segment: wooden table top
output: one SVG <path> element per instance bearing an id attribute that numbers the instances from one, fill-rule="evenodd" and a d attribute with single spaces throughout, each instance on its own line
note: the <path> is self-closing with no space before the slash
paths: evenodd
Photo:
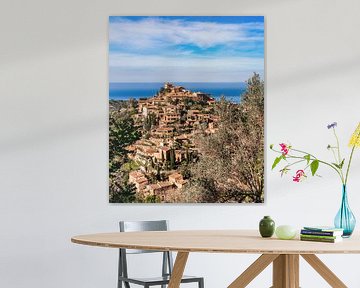
<path id="1" fill-rule="evenodd" d="M 199 252 L 230 253 L 271 254 L 340 254 L 349 253 L 353 254 L 360 253 L 360 235 L 354 235 L 350 238 L 345 239 L 341 242 L 335 243 L 328 243 L 300 241 L 298 237 L 292 240 L 282 240 L 275 238 L 262 238 L 257 230 L 196 230 L 182 231 L 132 232 L 100 233 L 96 234 L 74 236 L 71 240 L 74 243 L 93 246 L 119 248 L 168 251 Z"/>

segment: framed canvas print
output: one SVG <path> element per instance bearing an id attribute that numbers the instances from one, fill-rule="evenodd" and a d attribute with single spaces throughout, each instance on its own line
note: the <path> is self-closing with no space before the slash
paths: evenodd
<path id="1" fill-rule="evenodd" d="M 262 203 L 264 198 L 264 17 L 260 16 L 126 16 L 109 16 L 109 202 L 114 203 Z"/>

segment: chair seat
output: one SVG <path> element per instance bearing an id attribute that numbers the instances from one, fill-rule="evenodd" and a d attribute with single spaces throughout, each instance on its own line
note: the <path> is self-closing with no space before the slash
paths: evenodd
<path id="1" fill-rule="evenodd" d="M 168 284 L 170 280 L 170 276 L 165 276 L 163 277 L 157 277 L 141 278 L 131 277 L 133 278 L 119 277 L 119 279 L 123 281 L 136 284 L 141 285 L 147 284 L 154 285 Z M 190 276 L 184 275 L 182 278 L 181 283 L 185 283 L 192 282 L 200 281 L 201 277 Z"/>

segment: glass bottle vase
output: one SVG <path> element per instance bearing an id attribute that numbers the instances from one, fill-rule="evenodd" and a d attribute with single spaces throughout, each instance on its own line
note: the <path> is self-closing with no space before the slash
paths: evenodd
<path id="1" fill-rule="evenodd" d="M 355 227 L 356 221 L 355 217 L 350 208 L 348 202 L 347 192 L 347 188 L 346 185 L 343 185 L 342 190 L 342 199 L 340 208 L 335 218 L 334 223 L 334 224 L 336 228 L 341 228 L 344 230 L 343 233 L 343 237 L 350 237 L 353 232 Z"/>

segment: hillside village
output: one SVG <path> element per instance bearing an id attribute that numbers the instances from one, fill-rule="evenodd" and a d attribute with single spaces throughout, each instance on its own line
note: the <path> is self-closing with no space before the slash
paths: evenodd
<path id="1" fill-rule="evenodd" d="M 128 181 L 136 186 L 137 198 L 155 197 L 157 201 L 166 202 L 175 202 L 181 198 L 181 191 L 189 180 L 183 168 L 187 165 L 197 161 L 201 154 L 197 146 L 197 140 L 200 134 L 204 135 L 216 133 L 219 118 L 214 112 L 215 100 L 210 95 L 200 92 L 192 92 L 180 86 L 176 86 L 170 83 L 166 83 L 154 97 L 138 100 L 133 111 L 133 117 L 141 132 L 142 138 L 126 148 L 130 160 L 127 166 L 129 173 Z"/>

